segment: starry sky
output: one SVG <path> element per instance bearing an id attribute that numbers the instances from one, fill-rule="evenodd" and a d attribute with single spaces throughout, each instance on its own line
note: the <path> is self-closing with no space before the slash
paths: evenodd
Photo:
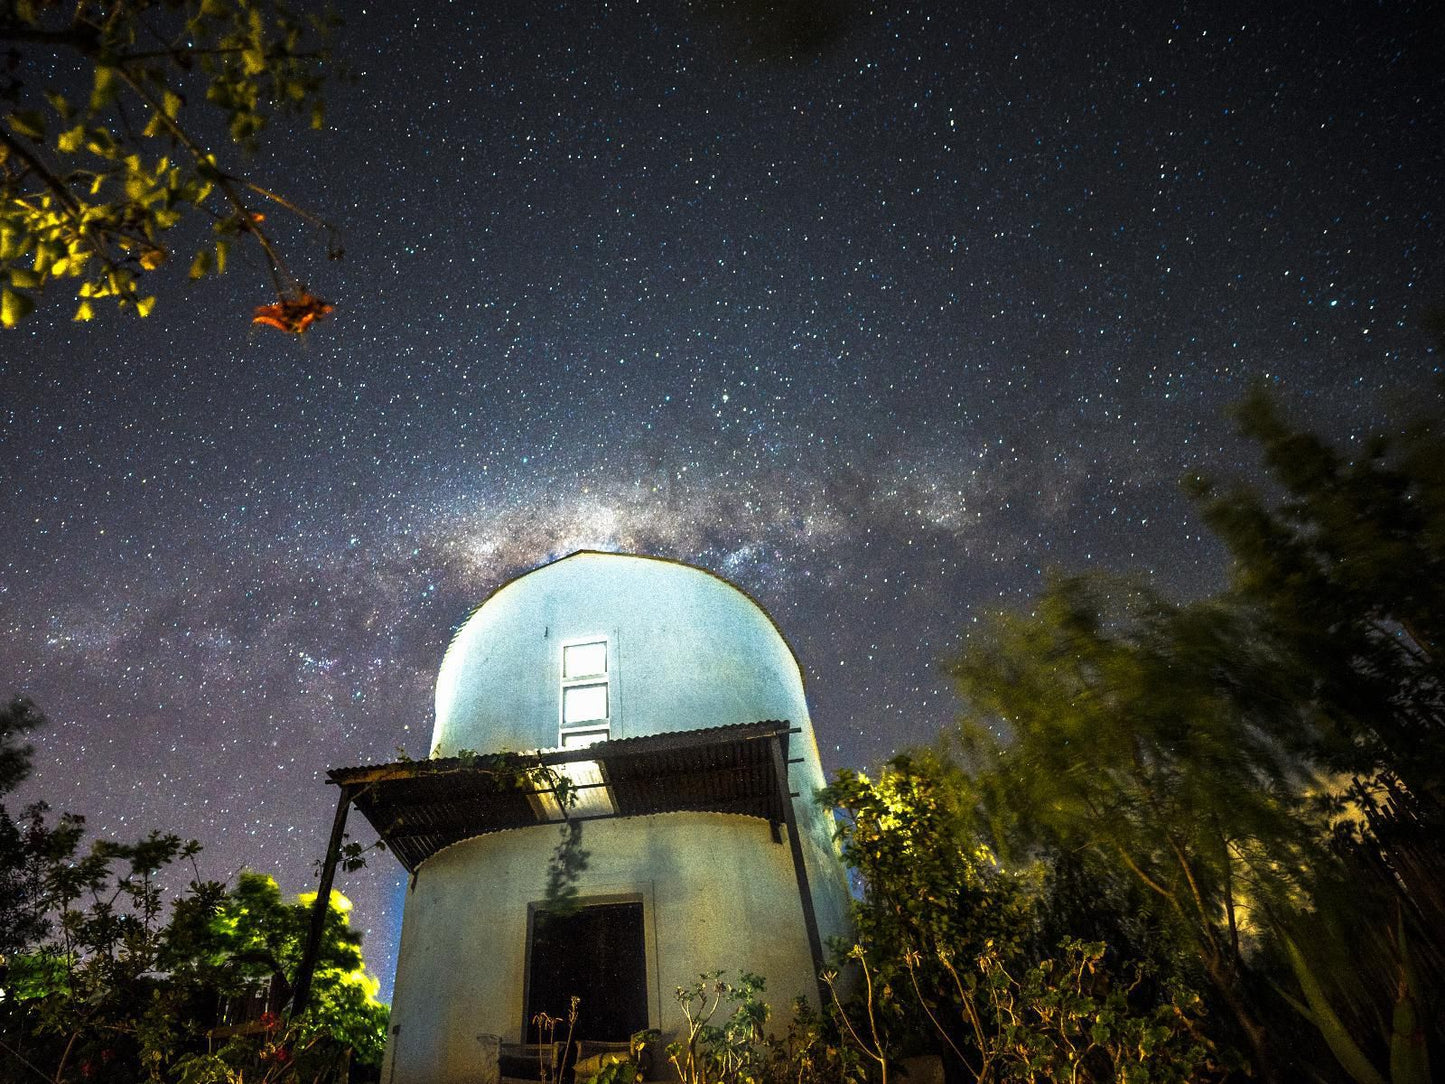
<path id="1" fill-rule="evenodd" d="M 1191 468 L 1246 475 L 1254 462 L 1224 413 L 1256 378 L 1274 382 L 1301 418 L 1346 444 L 1440 387 L 1423 315 L 1444 300 L 1445 92 L 1439 72 L 1445 28 L 1430 4 L 939 3 L 865 0 L 771 15 L 764 3 L 627 2 L 349 5 L 338 45 L 354 76 L 329 92 L 331 128 L 315 136 L 277 126 L 247 172 L 338 224 L 347 258 L 328 263 L 323 237 L 268 214 L 296 268 L 337 311 L 299 342 L 247 323 L 268 289 L 257 261 L 213 281 L 165 286 L 149 321 L 113 312 L 76 326 L 62 297 L 0 340 L 0 693 L 27 693 L 50 714 L 23 797 L 86 814 L 96 832 L 131 838 L 157 827 L 202 840 L 208 877 L 256 867 L 301 891 L 323 849 L 335 796 L 325 769 L 428 753 L 434 675 L 451 633 L 491 590 L 520 571 L 585 546 L 679 557 L 733 579 L 772 612 L 803 662 L 825 767 L 866 766 L 935 735 L 955 709 L 938 664 L 980 612 L 1027 603 L 1047 568 L 1137 570 L 1180 597 L 1218 588 L 1225 560 L 1177 485 Z M 403 876 L 384 855 L 341 882 L 389 992 Z"/>

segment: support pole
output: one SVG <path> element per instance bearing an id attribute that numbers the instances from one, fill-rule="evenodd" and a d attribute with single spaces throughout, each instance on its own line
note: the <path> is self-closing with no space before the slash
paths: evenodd
<path id="1" fill-rule="evenodd" d="M 769 739 L 779 798 L 783 810 L 813 967 L 820 1012 L 825 1003 L 824 986 L 821 977 L 825 961 L 796 818 L 793 806 L 787 767 L 788 763 L 784 746 L 785 736 L 778 733 Z"/>
<path id="2" fill-rule="evenodd" d="M 293 1017 L 303 1012 L 308 998 L 322 939 L 335 873 L 349 809 L 354 793 L 350 786 L 342 785 L 340 795 L 323 864 L 318 894 L 313 906 L 307 939 L 294 985 L 290 1012 Z"/>

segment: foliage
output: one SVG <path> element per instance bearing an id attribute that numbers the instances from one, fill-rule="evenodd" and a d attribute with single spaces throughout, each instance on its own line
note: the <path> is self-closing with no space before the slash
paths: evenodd
<path id="1" fill-rule="evenodd" d="M 648 1078 L 656 1061 L 656 1053 L 661 1037 L 660 1030 L 649 1028 L 638 1031 L 630 1037 L 628 1053 L 624 1056 L 611 1052 L 604 1052 L 577 1061 L 573 1067 L 574 1079 L 583 1084 L 638 1084 Z"/>
<path id="2" fill-rule="evenodd" d="M 1340 769 L 1368 772 L 1387 765 L 1417 793 L 1444 800 L 1445 728 L 1445 491 L 1445 413 L 1438 403 L 1398 432 L 1369 436 L 1358 455 L 1348 459 L 1317 435 L 1292 425 L 1272 398 L 1259 387 L 1236 409 L 1242 433 L 1258 445 L 1277 500 L 1246 484 L 1223 485 L 1200 474 L 1189 481 L 1210 526 L 1226 543 L 1234 562 L 1232 593 L 1258 609 L 1274 635 L 1291 646 L 1293 664 L 1307 682 L 1333 741 L 1329 750 Z"/>
<path id="3" fill-rule="evenodd" d="M 1169 997 L 1142 1011 L 1130 1000 L 1145 978 L 1136 963 L 1124 977 L 1113 975 L 1104 961 L 1106 945 L 1070 940 L 1059 945 L 1059 954 L 1029 966 L 1021 979 L 1012 973 L 997 946 L 989 943 L 963 974 L 945 953 L 939 956 L 952 981 L 962 1013 L 962 1032 L 973 1035 L 973 1052 L 955 1046 L 948 1025 L 935 1017 L 921 991 L 919 996 L 936 1027 L 974 1081 L 1202 1081 L 1222 1075 L 1212 1043 L 1201 1034 L 1202 1008 L 1198 995 L 1186 989 L 1172 990 Z M 910 977 L 916 977 L 920 954 L 910 955 Z"/>
<path id="4" fill-rule="evenodd" d="M 593 1075 L 583 1078 L 584 1084 L 636 1084 L 644 1078 L 638 1067 L 629 1060 L 619 1060 L 610 1062 L 602 1067 Z"/>
<path id="5" fill-rule="evenodd" d="M 937 958 L 937 949 L 968 954 L 987 942 L 1018 947 L 1029 938 L 1033 919 L 1024 879 L 1001 870 L 975 828 L 976 795 L 969 780 L 947 758 L 926 751 L 895 757 L 875 778 L 843 769 L 818 799 L 843 815 L 840 837 L 843 858 L 861 882 L 863 901 L 854 911 L 855 933 L 871 968 L 868 978 L 887 994 L 874 1002 L 895 1042 L 919 1042 L 929 1027 L 911 994 L 904 959 L 922 949 L 925 987 L 943 989 L 947 978 Z"/>
<path id="6" fill-rule="evenodd" d="M 762 998 L 765 986 L 764 978 L 744 972 L 736 984 L 727 980 L 721 970 L 704 974 L 692 985 L 677 988 L 675 996 L 684 1020 L 683 1037 L 666 1045 L 666 1054 L 682 1084 L 845 1084 L 864 1079 L 858 1060 L 842 1043 L 835 1027 L 815 1013 L 803 998 L 796 1001 L 786 1031 L 781 1036 L 766 1030 L 772 1013 Z"/>
<path id="7" fill-rule="evenodd" d="M 289 977 L 298 971 L 316 893 L 302 893 L 294 902 L 286 902 L 276 881 L 267 875 L 243 870 L 235 887 L 213 907 L 202 925 L 187 921 L 183 927 L 179 908 L 170 944 L 176 976 L 232 996 L 273 985 L 289 998 Z M 293 1041 L 308 1042 L 325 1035 L 351 1050 L 362 1064 L 380 1064 L 384 1043 L 386 1010 L 375 999 L 379 983 L 366 973 L 360 949 L 361 936 L 347 925 L 351 903 L 334 891 L 327 912 L 307 1012 L 295 1022 Z"/>
<path id="8" fill-rule="evenodd" d="M 196 861 L 200 845 L 157 831 L 130 845 L 97 839 L 85 850 L 83 820 L 67 815 L 50 825 L 44 805 L 37 802 L 15 819 L 0 804 L 0 890 L 5 893 L 0 1011 L 0 1074 L 12 1079 L 22 1072 L 57 1082 L 78 1078 L 96 1082 L 178 1078 L 190 1081 L 315 1080 L 350 1061 L 379 1066 L 385 1034 L 386 1009 L 375 1001 L 377 984 L 364 973 L 357 934 L 346 926 L 347 901 L 335 893 L 327 916 L 310 1011 L 291 1020 L 273 1013 L 259 1021 L 227 1022 L 220 1010 L 229 1001 L 268 999 L 279 1009 L 296 969 L 311 911 L 311 898 L 285 903 L 271 878 L 243 872 L 235 888 L 201 878 Z M 40 716 L 31 709 L 5 715 L 0 742 L 15 749 L 14 735 L 37 726 Z M 191 881 L 167 909 L 163 885 L 177 881 L 181 863 L 190 863 Z M 11 777 L 22 778 L 30 765 L 26 752 Z"/>
<path id="9" fill-rule="evenodd" d="M 685 1019 L 684 1039 L 668 1044 L 665 1052 L 683 1084 L 707 1084 L 711 1081 L 733 1081 L 752 1059 L 755 1045 L 762 1040 L 769 1010 L 761 998 L 765 980 L 745 972 L 736 985 L 723 980 L 721 971 L 703 975 L 691 986 L 677 988 L 676 999 Z M 732 1010 L 718 1026 L 711 1022 L 725 1001 L 729 1003 Z"/>
<path id="10" fill-rule="evenodd" d="M 8 792 L 29 776 L 33 748 L 24 742 L 25 735 L 45 724 L 45 717 L 31 701 L 23 697 L 13 697 L 0 708 L 0 796 Z"/>
<path id="11" fill-rule="evenodd" d="M 485 755 L 468 748 L 458 749 L 447 758 L 442 758 L 441 746 L 433 748 L 431 761 L 422 763 L 422 770 L 436 770 L 435 761 L 458 762 L 465 770 L 489 777 L 493 785 L 502 790 L 523 789 L 535 795 L 553 795 L 562 814 L 558 842 L 548 862 L 543 896 L 545 913 L 563 916 L 574 913 L 578 905 L 578 883 L 588 864 L 590 853 L 583 846 L 583 821 L 569 816 L 578 804 L 579 791 L 564 765 L 557 767 L 542 762 L 538 755 L 505 751 Z M 418 763 L 403 755 L 398 759 L 403 763 Z M 447 762 L 438 770 L 453 770 L 453 765 Z"/>
<path id="12" fill-rule="evenodd" d="M 845 956 L 859 976 L 860 995 L 850 1002 L 839 993 L 837 971 L 826 972 L 836 1018 L 850 1044 L 885 1081 L 901 1055 L 943 1043 L 959 1072 L 976 1081 L 1075 1079 L 1207 1080 L 1220 1075 L 1221 1059 L 1202 1030 L 1203 1010 L 1199 997 L 1174 975 L 1164 982 L 1146 960 L 1106 960 L 1104 943 L 1067 939 L 1061 948 L 1042 946 L 1040 936 L 1069 917 L 1054 915 L 1053 880 L 1040 862 L 1016 870 L 1003 866 L 980 840 L 979 791 L 974 782 L 940 751 L 897 756 L 874 778 L 843 771 L 821 797 L 844 813 L 840 831 L 844 855 L 861 879 L 863 893 L 854 910 L 859 941 Z"/>
<path id="13" fill-rule="evenodd" d="M 0 959 L 8 959 L 47 933 L 49 925 L 41 900 L 40 882 L 45 862 L 57 851 L 63 854 L 72 852 L 81 830 L 80 821 L 72 817 L 53 829 L 46 827 L 47 806 L 39 802 L 24 808 L 17 819 L 0 802 Z M 0 707 L 0 795 L 4 795 L 29 776 L 33 748 L 23 740 L 32 731 L 44 725 L 45 717 L 30 700 L 17 696 Z M 10 982 L 17 981 L 12 963 Z"/>
<path id="14" fill-rule="evenodd" d="M 1257 1073 L 1278 1077 L 1271 1040 L 1289 1030 L 1287 1003 L 1313 1024 L 1354 1080 L 1377 1079 L 1386 1060 L 1412 1080 L 1427 1071 L 1431 1008 L 1438 996 L 1445 896 L 1440 764 L 1445 731 L 1439 570 L 1445 565 L 1445 416 L 1437 409 L 1392 437 L 1376 436 L 1352 459 L 1286 422 L 1269 397 L 1257 392 L 1239 409 L 1243 432 L 1261 446 L 1276 495 L 1194 479 L 1190 484 L 1236 560 L 1232 587 L 1218 597 L 1186 604 L 1170 603 L 1142 587 L 1097 577 L 1055 577 L 1029 613 L 992 615 L 950 665 L 965 705 L 960 730 L 975 792 L 990 815 L 989 836 L 1013 859 L 1069 856 L 1088 879 L 1111 885 L 1132 877 L 1159 929 L 1191 955 L 1251 1049 Z"/>
<path id="15" fill-rule="evenodd" d="M 98 301 L 109 300 L 146 317 L 156 303 L 143 280 L 166 265 L 186 262 L 176 246 L 190 250 L 189 278 L 226 271 L 234 242 L 253 243 L 262 254 L 279 303 L 258 310 L 258 321 L 299 333 L 331 309 L 291 275 L 257 207 L 275 204 L 318 226 L 326 225 L 290 201 L 224 167 L 214 149 L 213 130 L 245 151 L 253 150 L 274 113 L 302 113 L 314 129 L 324 126 L 323 75 L 333 18 L 297 15 L 281 0 L 87 0 L 69 5 L 13 0 L 0 7 L 0 43 L 10 50 L 10 72 L 37 73 L 0 80 L 0 321 L 11 328 L 32 311 L 41 293 L 64 282 L 73 285 L 79 300 L 74 319 L 90 320 Z M 198 227 L 171 233 L 192 220 L 210 223 L 210 238 L 202 240 Z M 341 256 L 333 236 L 330 255 Z"/>
<path id="16" fill-rule="evenodd" d="M 1427 1073 L 1429 1037 L 1441 1042 L 1439 1007 L 1445 988 L 1445 662 L 1441 652 L 1443 593 L 1439 574 L 1445 566 L 1445 414 L 1438 389 L 1409 422 L 1369 436 L 1349 455 L 1295 424 L 1261 387 L 1236 409 L 1241 430 L 1261 451 L 1269 489 L 1196 477 L 1189 484 L 1234 560 L 1230 595 L 1248 605 L 1284 652 L 1302 701 L 1312 704 L 1320 736 L 1319 761 L 1339 773 L 1350 814 L 1333 824 L 1335 863 L 1320 869 L 1313 888 L 1314 913 L 1278 929 L 1274 963 L 1295 977 L 1300 995 L 1310 1004 L 1303 1014 L 1319 1027 L 1355 1080 L 1388 1063 L 1396 1073 Z M 1412 1041 L 1400 1043 L 1401 1021 L 1412 1018 Z"/>
<path id="17" fill-rule="evenodd" d="M 1318 790 L 1311 753 L 1312 725 L 1274 643 L 1237 608 L 1214 602 L 1175 606 L 1139 588 L 1115 605 L 1102 583 L 1077 578 L 1053 580 L 1030 615 L 996 615 L 952 666 L 965 706 L 961 732 L 1002 839 L 1088 853 L 1098 862 L 1128 870 L 1149 891 L 1155 911 L 1194 952 L 1205 974 L 1249 1041 L 1262 1072 L 1271 1060 L 1265 1029 L 1240 992 L 1248 977 L 1248 943 L 1261 926 L 1306 906 L 1312 871 L 1329 862 L 1324 845 L 1332 802 Z M 1007 727 L 1007 740 L 998 739 L 994 727 Z"/>

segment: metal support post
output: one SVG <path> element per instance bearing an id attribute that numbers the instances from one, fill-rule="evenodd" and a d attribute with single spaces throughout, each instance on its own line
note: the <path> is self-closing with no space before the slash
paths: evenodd
<path id="1" fill-rule="evenodd" d="M 788 833 L 791 852 L 818 993 L 818 1006 L 820 1011 L 825 1003 L 824 985 L 820 977 L 825 965 L 825 961 L 796 818 L 792 803 L 783 735 L 775 735 L 769 739 L 780 800 Z"/>
<path id="2" fill-rule="evenodd" d="M 343 785 L 340 789 L 340 796 L 323 865 L 318 893 L 312 909 L 310 926 L 300 965 L 294 985 L 290 1011 L 292 1016 L 299 1015 L 305 1009 L 320 948 L 337 864 L 349 809 L 354 793 L 351 787 Z"/>

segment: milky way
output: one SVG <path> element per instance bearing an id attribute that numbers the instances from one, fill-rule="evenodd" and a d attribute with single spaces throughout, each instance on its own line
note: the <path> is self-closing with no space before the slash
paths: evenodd
<path id="1" fill-rule="evenodd" d="M 163 288 L 156 316 L 69 325 L 60 299 L 0 342 L 0 690 L 29 694 L 51 715 L 25 795 L 86 814 L 97 832 L 133 837 L 155 826 L 202 839 L 208 876 L 254 866 L 304 889 L 334 802 L 324 769 L 428 752 L 433 677 L 451 632 L 489 591 L 514 573 L 583 546 L 676 556 L 728 576 L 770 609 L 802 659 L 826 766 L 866 765 L 935 735 L 954 709 L 938 664 L 980 612 L 1025 603 L 1049 567 L 1137 570 L 1179 596 L 1217 588 L 1224 560 L 1176 484 L 1191 468 L 1245 473 L 1253 462 L 1223 412 L 1255 378 L 1273 382 L 1301 417 L 1347 443 L 1439 385 L 1421 318 L 1445 297 L 1440 265 L 1445 156 L 1440 17 L 1427 5 L 1254 5 L 1227 16 L 1210 5 L 892 4 L 841 6 L 790 60 L 762 15 L 751 25 L 717 5 L 642 4 L 498 5 L 475 17 L 443 4 L 352 6 L 339 45 L 356 78 L 331 90 L 331 129 L 314 137 L 277 127 L 250 171 L 339 224 L 348 255 L 330 265 L 318 240 L 272 216 L 295 262 L 338 310 L 299 343 L 246 324 L 266 290 L 255 265 L 194 286 Z M 344 882 L 387 988 L 399 924 L 399 870 L 384 856 Z"/>

